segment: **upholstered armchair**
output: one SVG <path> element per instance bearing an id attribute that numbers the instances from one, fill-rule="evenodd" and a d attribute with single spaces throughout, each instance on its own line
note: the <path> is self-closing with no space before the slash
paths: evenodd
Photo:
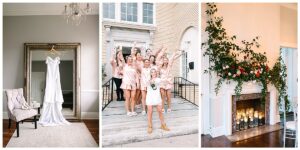
<path id="1" fill-rule="evenodd" d="M 17 133 L 17 137 L 19 137 L 19 123 L 23 121 L 32 117 L 34 117 L 33 121 L 35 125 L 35 129 L 37 129 L 37 119 L 36 117 L 38 113 L 36 109 L 32 109 L 25 100 L 24 96 L 23 95 L 23 89 L 21 88 L 17 89 L 12 89 L 6 90 L 8 111 L 9 123 L 9 129 L 11 126 L 11 120 L 14 120 L 16 123 Z"/>

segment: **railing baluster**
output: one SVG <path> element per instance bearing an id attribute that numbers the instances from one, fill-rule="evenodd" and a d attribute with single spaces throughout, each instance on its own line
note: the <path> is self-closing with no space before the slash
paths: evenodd
<path id="1" fill-rule="evenodd" d="M 113 83 L 113 78 L 111 81 L 111 102 L 113 99 L 113 92 L 114 94 L 113 90 L 114 92 L 113 86 L 114 88 Z"/>
<path id="2" fill-rule="evenodd" d="M 186 96 L 186 89 L 187 85 L 186 87 L 186 82 L 184 82 L 185 92 L 185 98 L 187 101 Z"/>
<path id="3" fill-rule="evenodd" d="M 103 91 L 102 95 L 103 93 L 102 102 L 102 112 L 113 100 L 113 89 L 114 91 L 113 85 L 113 81 L 112 79 L 113 78 L 109 79 L 106 83 L 102 85 L 102 93 Z"/>
<path id="4" fill-rule="evenodd" d="M 176 96 L 176 91 L 175 93 L 176 89 L 176 77 L 174 77 L 174 99 Z"/>
<path id="5" fill-rule="evenodd" d="M 194 102 L 196 105 L 196 85 L 194 83 Z"/>
<path id="6" fill-rule="evenodd" d="M 198 87 L 198 84 L 193 83 L 184 78 L 180 77 L 174 77 L 174 99 L 177 96 L 197 106 L 199 105 L 197 104 L 196 103 L 196 87 Z M 188 91 L 188 96 L 187 94 Z M 184 93 L 183 91 L 184 89 Z M 193 101 L 192 99 L 193 97 Z M 192 92 L 194 93 L 191 93 Z"/>

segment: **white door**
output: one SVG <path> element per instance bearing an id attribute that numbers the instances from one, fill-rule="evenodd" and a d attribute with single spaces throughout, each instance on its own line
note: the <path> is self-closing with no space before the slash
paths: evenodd
<path id="1" fill-rule="evenodd" d="M 183 35 L 181 40 L 181 44 L 180 48 L 186 51 L 186 54 L 181 57 L 181 76 L 192 82 L 198 84 L 199 82 L 198 62 L 200 54 L 199 53 L 199 49 L 198 32 L 197 28 L 193 27 L 187 29 Z M 189 68 L 189 64 L 192 63 L 194 64 L 194 68 L 192 69 Z"/>
<path id="2" fill-rule="evenodd" d="M 45 88 L 46 77 L 45 72 L 32 72 L 31 79 L 32 77 L 31 88 L 31 94 L 32 98 L 31 96 L 32 101 L 36 101 L 42 105 L 44 96 Z"/>

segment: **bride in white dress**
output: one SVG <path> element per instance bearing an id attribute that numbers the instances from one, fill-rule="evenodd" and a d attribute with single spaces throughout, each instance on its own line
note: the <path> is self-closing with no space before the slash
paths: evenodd
<path id="1" fill-rule="evenodd" d="M 43 126 L 53 126 L 65 124 L 70 124 L 64 117 L 62 113 L 62 104 L 64 101 L 61 88 L 60 75 L 59 68 L 60 60 L 59 56 L 54 59 L 48 56 L 46 60 L 47 68 L 46 86 L 43 105 L 41 117 L 40 116 L 39 123 Z"/>

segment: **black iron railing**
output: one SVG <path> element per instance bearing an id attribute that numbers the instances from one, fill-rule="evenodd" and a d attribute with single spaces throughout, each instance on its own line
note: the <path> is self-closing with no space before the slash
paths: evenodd
<path id="1" fill-rule="evenodd" d="M 187 80 L 187 79 L 180 77 L 174 77 L 174 98 L 177 97 L 179 97 L 197 106 L 199 106 L 198 90 L 198 84 L 196 84 L 192 82 Z"/>
<path id="2" fill-rule="evenodd" d="M 113 94 L 114 88 L 113 83 L 113 79 L 111 79 L 113 78 L 109 79 L 106 83 L 102 85 L 102 112 L 113 100 Z"/>

